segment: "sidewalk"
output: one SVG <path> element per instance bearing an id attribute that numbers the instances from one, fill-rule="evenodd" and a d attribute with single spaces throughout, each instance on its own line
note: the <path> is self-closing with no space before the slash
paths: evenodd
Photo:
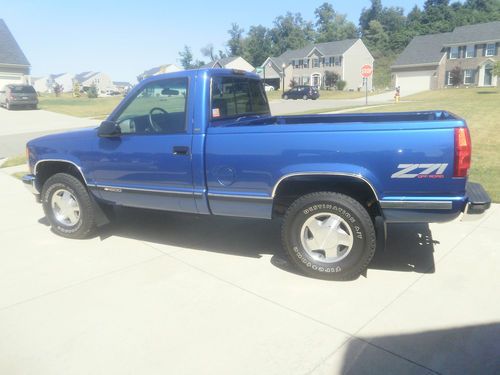
<path id="1" fill-rule="evenodd" d="M 456 222 L 429 226 L 420 224 L 390 226 L 388 249 L 377 255 L 365 276 L 351 282 L 328 282 L 296 275 L 281 253 L 279 242 L 279 223 L 256 220 L 159 213 L 150 211 L 120 210 L 116 224 L 101 233 L 101 237 L 79 241 L 60 238 L 50 232 L 40 207 L 20 182 L 0 171 L 0 203 L 2 210 L 0 221 L 0 374 L 218 374 L 492 374 L 500 370 L 500 299 L 500 255 L 498 241 L 500 230 L 500 205 L 494 205 L 485 218 L 477 222 Z"/>

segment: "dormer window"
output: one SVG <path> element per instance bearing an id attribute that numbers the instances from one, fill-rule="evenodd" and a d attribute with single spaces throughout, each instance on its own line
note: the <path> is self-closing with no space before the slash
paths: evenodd
<path id="1" fill-rule="evenodd" d="M 457 46 L 453 47 L 451 47 L 450 50 L 449 59 L 455 59 L 459 58 L 459 47 Z"/>
<path id="2" fill-rule="evenodd" d="M 494 43 L 489 43 L 486 45 L 485 56 L 495 56 L 496 54 L 496 44 Z"/>
<path id="3" fill-rule="evenodd" d="M 467 45 L 466 48 L 465 57 L 467 58 L 471 58 L 475 57 L 475 46 L 473 45 Z"/>

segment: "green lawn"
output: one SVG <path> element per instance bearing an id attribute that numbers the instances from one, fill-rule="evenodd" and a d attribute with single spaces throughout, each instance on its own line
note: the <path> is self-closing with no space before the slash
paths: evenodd
<path id="1" fill-rule="evenodd" d="M 87 117 L 103 119 L 112 111 L 123 98 L 122 96 L 118 96 L 90 99 L 84 96 L 75 99 L 71 94 L 64 94 L 57 98 L 54 94 L 44 94 L 39 97 L 39 108 L 46 110 L 65 114 L 80 117 Z"/>
<path id="2" fill-rule="evenodd" d="M 491 88 L 475 88 L 473 89 L 448 89 L 431 91 L 406 97 L 404 102 L 396 103 L 386 106 L 362 110 L 358 112 L 387 112 L 433 110 L 446 110 L 454 113 L 465 119 L 470 129 L 473 146 L 473 152 L 472 167 L 470 173 L 471 180 L 481 182 L 495 202 L 500 202 L 500 90 Z"/>
<path id="3" fill-rule="evenodd" d="M 15 166 L 22 165 L 27 163 L 27 159 L 26 155 L 18 155 L 20 156 L 15 156 L 7 158 L 7 159 L 0 167 L 1 168 L 6 168 Z"/>

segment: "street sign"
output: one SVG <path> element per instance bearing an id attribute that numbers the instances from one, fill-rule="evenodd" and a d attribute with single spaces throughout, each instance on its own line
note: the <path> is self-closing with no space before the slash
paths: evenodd
<path id="1" fill-rule="evenodd" d="M 361 75 L 363 78 L 367 78 L 371 76 L 373 73 L 373 69 L 371 65 L 367 64 L 366 64 L 362 66 L 361 71 Z"/>

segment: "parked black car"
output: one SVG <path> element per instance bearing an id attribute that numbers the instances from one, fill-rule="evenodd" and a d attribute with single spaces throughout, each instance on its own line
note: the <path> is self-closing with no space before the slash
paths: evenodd
<path id="1" fill-rule="evenodd" d="M 38 101 L 38 96 L 34 88 L 29 85 L 9 84 L 0 90 L 0 106 L 2 106 L 9 110 L 15 107 L 25 107 L 33 109 L 37 109 Z"/>
<path id="2" fill-rule="evenodd" d="M 286 100 L 289 99 L 305 99 L 303 100 L 311 99 L 316 100 L 320 96 L 318 88 L 313 86 L 296 86 L 291 89 L 283 93 L 282 98 Z"/>

